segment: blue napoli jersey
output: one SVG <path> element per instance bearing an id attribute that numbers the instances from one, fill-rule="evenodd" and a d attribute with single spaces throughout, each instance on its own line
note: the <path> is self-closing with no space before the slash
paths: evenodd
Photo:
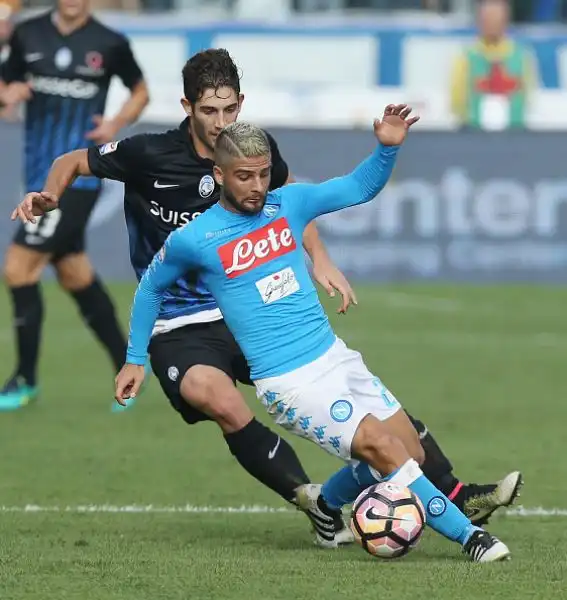
<path id="1" fill-rule="evenodd" d="M 380 147 L 350 174 L 319 184 L 292 184 L 268 194 L 263 210 L 257 215 L 240 214 L 227 210 L 220 204 L 215 205 L 196 220 L 172 233 L 144 275 L 137 289 L 133 304 L 127 363 L 144 364 L 153 327 L 165 292 L 169 286 L 188 270 L 197 272 L 217 302 L 229 327 L 250 364 L 252 380 L 285 374 L 315 360 L 329 349 L 335 338 L 308 271 L 301 245 L 305 226 L 319 215 L 369 201 L 383 188 L 392 172 L 398 148 Z"/>

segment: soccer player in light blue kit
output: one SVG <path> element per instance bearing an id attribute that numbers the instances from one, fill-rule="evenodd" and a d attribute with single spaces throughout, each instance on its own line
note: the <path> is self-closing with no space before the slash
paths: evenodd
<path id="1" fill-rule="evenodd" d="M 309 275 L 300 242 L 306 225 L 320 215 L 372 200 L 388 182 L 400 147 L 410 126 L 418 120 L 406 105 L 387 106 L 382 120 L 373 125 L 379 143 L 374 152 L 348 175 L 317 184 L 293 184 L 268 193 L 271 161 L 269 144 L 262 130 L 244 122 L 232 123 L 220 133 L 216 141 L 214 174 L 222 188 L 221 201 L 194 221 L 172 233 L 141 280 L 134 299 L 126 364 L 116 378 L 116 398 L 120 403 L 136 394 L 143 380 L 149 342 L 165 291 L 188 270 L 198 275 L 216 299 L 228 325 L 249 362 L 257 393 L 277 423 L 350 463 L 321 486 L 310 484 L 297 489 L 298 505 L 317 511 L 321 522 L 331 525 L 335 514 L 363 490 L 378 481 L 388 481 L 411 488 L 425 504 L 427 524 L 451 540 L 459 542 L 473 562 L 491 562 L 510 557 L 507 546 L 487 532 L 471 524 L 470 520 L 424 476 L 419 466 L 424 457 L 417 433 L 397 400 L 366 367 L 359 353 L 351 350 L 333 333 Z"/>

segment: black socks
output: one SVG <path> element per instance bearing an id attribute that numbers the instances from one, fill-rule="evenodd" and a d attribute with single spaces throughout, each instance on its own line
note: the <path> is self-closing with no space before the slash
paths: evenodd
<path id="1" fill-rule="evenodd" d="M 116 316 L 115 309 L 111 299 L 106 290 L 98 279 L 95 279 L 92 284 L 83 289 L 71 292 L 72 296 L 75 300 L 85 321 L 106 349 L 114 365 L 116 373 L 121 369 L 125 361 L 127 342 Z"/>
<path id="2" fill-rule="evenodd" d="M 36 383 L 37 367 L 43 317 L 43 302 L 40 287 L 37 283 L 31 285 L 9 288 L 12 298 L 14 323 L 17 352 L 17 365 L 16 374 L 24 378 L 27 384 L 33 387 Z"/>
<path id="3" fill-rule="evenodd" d="M 243 468 L 259 481 L 277 493 L 289 502 L 294 502 L 295 495 L 294 490 L 300 485 L 310 482 L 294 450 L 284 439 L 255 419 L 238 432 L 225 435 L 225 439 L 232 453 Z"/>

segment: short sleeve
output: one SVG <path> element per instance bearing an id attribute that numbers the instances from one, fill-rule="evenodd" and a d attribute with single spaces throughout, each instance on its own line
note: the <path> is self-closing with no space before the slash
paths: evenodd
<path id="1" fill-rule="evenodd" d="M 115 48 L 112 57 L 112 74 L 118 76 L 126 87 L 131 90 L 144 79 L 142 71 L 134 56 L 129 41 L 124 36 Z"/>
<path id="2" fill-rule="evenodd" d="M 4 60 L 0 63 L 0 79 L 6 83 L 19 82 L 25 81 L 27 67 L 24 56 L 25 52 L 21 38 L 21 30 L 16 27 L 7 45 L 6 56 Z"/>
<path id="3" fill-rule="evenodd" d="M 90 147 L 88 151 L 88 162 L 91 173 L 99 178 L 127 182 L 135 180 L 138 176 L 145 163 L 146 153 L 146 136 L 141 134 L 119 141 L 111 142 L 100 146 Z"/>

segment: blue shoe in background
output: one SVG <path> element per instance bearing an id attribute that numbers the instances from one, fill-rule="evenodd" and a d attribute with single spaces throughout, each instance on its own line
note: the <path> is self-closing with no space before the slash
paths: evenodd
<path id="1" fill-rule="evenodd" d="M 17 375 L 8 380 L 0 392 L 0 411 L 12 411 L 17 410 L 26 406 L 37 398 L 39 394 L 39 388 L 36 386 L 30 386 L 22 377 Z"/>

